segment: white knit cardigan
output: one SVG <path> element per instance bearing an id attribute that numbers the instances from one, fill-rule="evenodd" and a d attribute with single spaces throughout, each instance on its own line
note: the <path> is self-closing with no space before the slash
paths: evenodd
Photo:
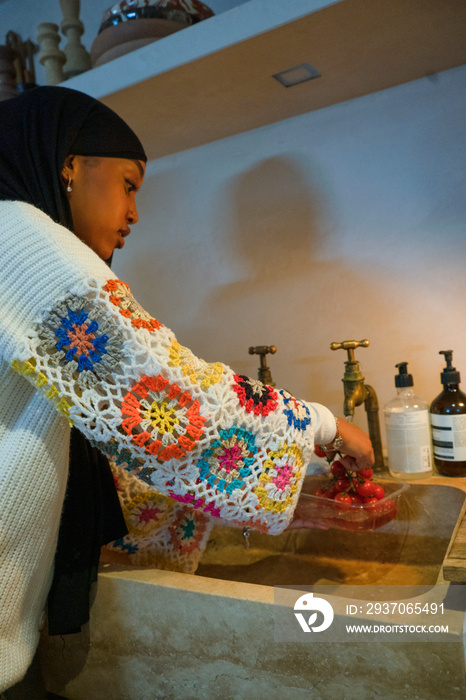
<path id="1" fill-rule="evenodd" d="M 18 202 L 0 202 L 0 289 L 4 304 L 1 312 L 0 367 L 0 691 L 19 681 L 27 670 L 38 644 L 39 628 L 50 583 L 60 517 L 67 477 L 70 425 L 74 425 L 124 467 L 124 471 L 147 492 L 159 492 L 210 516 L 246 524 L 275 535 L 290 522 L 315 439 L 328 444 L 336 434 L 333 414 L 320 405 L 296 401 L 291 395 L 238 375 L 221 363 L 206 363 L 178 344 L 172 332 L 138 306 L 129 290 L 85 244 L 33 206 Z"/>

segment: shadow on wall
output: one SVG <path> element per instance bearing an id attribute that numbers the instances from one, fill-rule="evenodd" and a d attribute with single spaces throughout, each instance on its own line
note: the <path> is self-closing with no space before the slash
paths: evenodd
<path id="1" fill-rule="evenodd" d="M 341 402 L 341 386 L 332 373 L 335 389 L 332 398 L 326 375 L 335 364 L 335 358 L 328 348 L 331 340 L 370 335 L 372 318 L 385 314 L 389 325 L 389 308 L 384 308 L 383 295 L 376 292 L 373 279 L 366 279 L 364 271 L 348 267 L 330 240 L 335 236 L 332 215 L 332 191 L 310 178 L 308 162 L 305 169 L 298 154 L 292 157 L 279 156 L 265 160 L 226 183 L 224 197 L 220 205 L 221 227 L 228 227 L 228 239 L 224 241 L 239 280 L 212 288 L 193 324 L 193 334 L 189 341 L 195 343 L 194 333 L 208 339 L 208 359 L 224 358 L 226 344 L 230 349 L 230 363 L 236 371 L 250 375 L 257 360 L 247 355 L 248 346 L 258 344 L 276 344 L 280 352 L 270 362 L 275 381 L 305 399 Z"/>
<path id="2" fill-rule="evenodd" d="M 241 260 L 247 282 L 240 281 L 231 286 L 242 294 L 252 291 L 249 287 L 274 285 L 276 281 L 287 277 L 308 273 L 322 246 L 326 225 L 324 207 L 326 194 L 318 184 L 312 181 L 297 156 L 293 157 L 276 156 L 263 161 L 232 179 L 229 186 L 231 215 L 228 219 L 231 223 L 232 253 Z"/>

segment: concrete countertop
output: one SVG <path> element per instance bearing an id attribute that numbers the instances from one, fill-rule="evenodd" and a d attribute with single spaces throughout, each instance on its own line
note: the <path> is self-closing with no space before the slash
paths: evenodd
<path id="1" fill-rule="evenodd" d="M 445 485 L 450 486 L 458 488 L 466 493 L 466 477 L 451 477 L 443 476 L 439 474 L 435 473 L 430 477 L 422 479 L 415 479 L 407 480 L 408 483 L 416 484 L 420 484 Z"/>

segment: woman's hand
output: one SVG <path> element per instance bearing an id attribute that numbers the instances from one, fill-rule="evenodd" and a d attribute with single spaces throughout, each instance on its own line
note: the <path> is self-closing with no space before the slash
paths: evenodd
<path id="1" fill-rule="evenodd" d="M 375 459 L 371 441 L 369 437 L 363 430 L 342 418 L 338 418 L 338 431 L 343 441 L 341 445 L 337 450 L 343 454 L 354 458 L 353 468 L 359 471 L 365 469 L 373 467 Z M 329 450 L 327 454 L 331 457 L 336 453 Z"/>

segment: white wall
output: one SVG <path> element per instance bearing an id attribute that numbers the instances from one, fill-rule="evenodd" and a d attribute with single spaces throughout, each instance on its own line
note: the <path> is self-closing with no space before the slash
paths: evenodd
<path id="1" fill-rule="evenodd" d="M 222 359 L 241 372 L 254 375 L 259 362 L 247 352 L 252 344 L 276 344 L 279 352 L 269 360 L 275 381 L 305 399 L 320 401 L 341 413 L 343 372 L 346 353 L 329 351 L 330 341 L 369 338 L 372 346 L 356 351 L 367 381 L 376 387 L 381 405 L 395 394 L 393 379 L 396 362 L 408 361 L 418 392 L 430 401 L 440 390 L 439 376 L 443 359 L 437 351 L 452 348 L 466 388 L 466 103 L 464 99 L 466 66 L 295 118 L 150 163 L 140 201 L 140 220 L 123 253 L 117 253 L 114 270 L 129 282 L 140 301 L 177 332 L 180 341 L 208 360 Z M 356 422 L 365 425 L 362 408 Z"/>
<path id="2" fill-rule="evenodd" d="M 464 67 L 302 116 L 150 163 L 140 202 L 141 220 L 122 253 L 116 254 L 115 271 L 128 282 L 141 302 L 176 332 L 180 341 L 208 360 L 221 359 L 243 373 L 254 375 L 259 362 L 247 352 L 251 344 L 276 344 L 279 352 L 269 360 L 276 383 L 306 399 L 320 401 L 340 413 L 345 353 L 329 351 L 330 341 L 369 337 L 371 348 L 357 351 L 367 381 L 376 387 L 381 405 L 392 398 L 395 363 L 408 360 L 418 392 L 430 401 L 440 390 L 439 375 L 443 363 L 437 351 L 452 348 L 466 388 L 466 167 L 466 71 Z M 59 1 L 7 0 L 0 4 L 0 26 L 31 37 L 39 21 L 61 21 Z M 81 16 L 87 29 L 83 41 L 89 48 L 108 0 L 82 0 Z M 207 2 L 217 13 L 241 3 L 237 0 L 211 0 Z M 362 408 L 356 422 L 365 425 Z"/>

